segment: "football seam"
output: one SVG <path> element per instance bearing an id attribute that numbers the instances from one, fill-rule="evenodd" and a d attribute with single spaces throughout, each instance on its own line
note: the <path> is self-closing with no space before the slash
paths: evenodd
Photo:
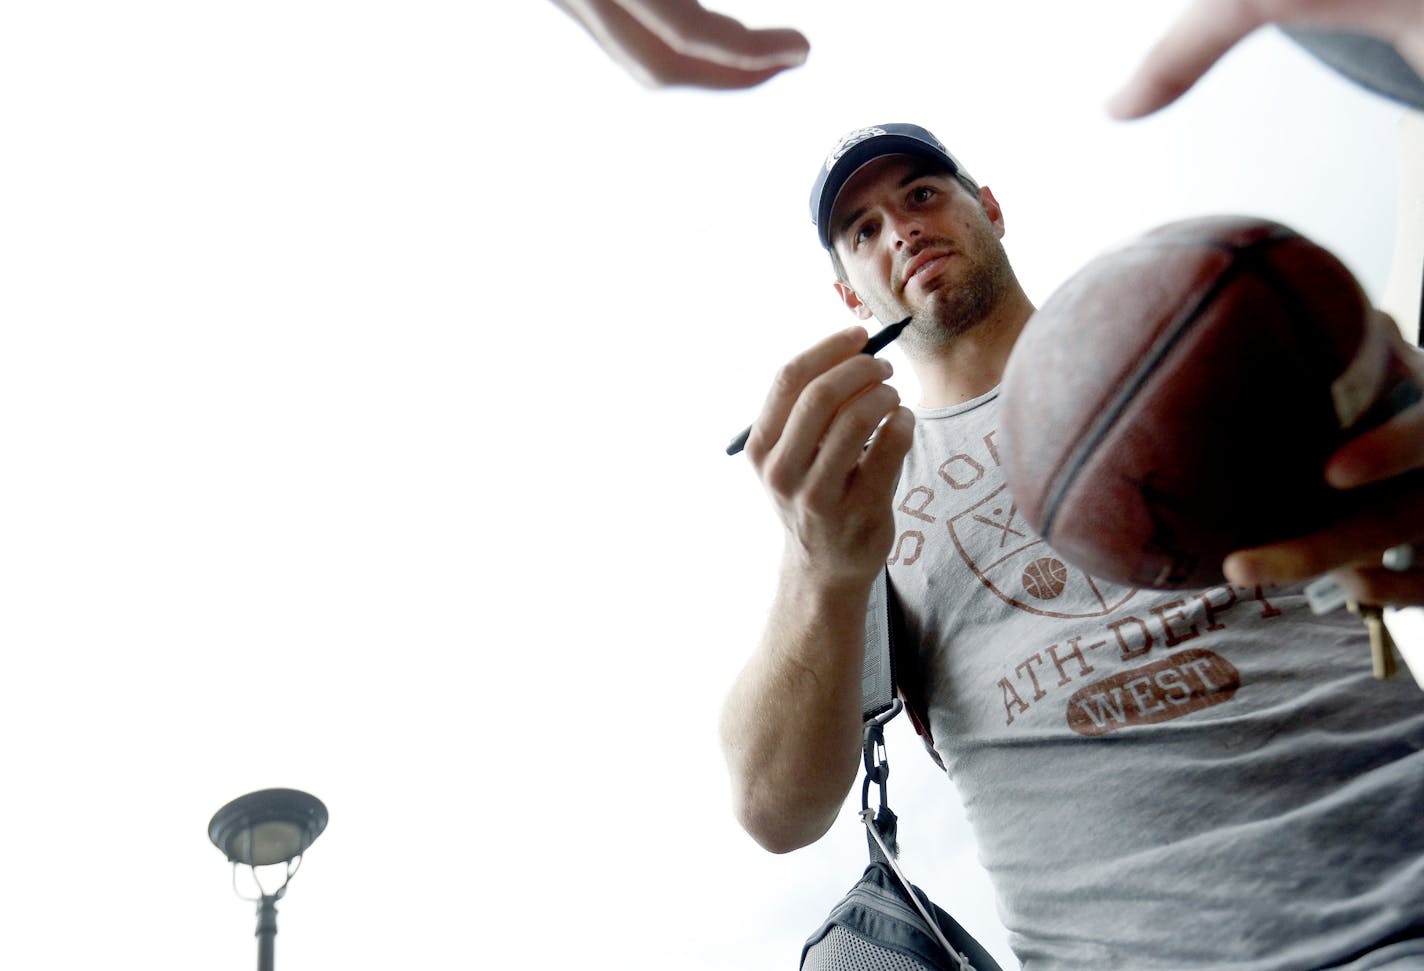
<path id="1" fill-rule="evenodd" d="M 1205 244 L 1210 248 L 1232 253 L 1234 257 L 1207 289 L 1187 311 L 1179 316 L 1156 341 L 1124 384 L 1112 398 L 1098 418 L 1060 466 L 1046 503 L 1042 535 L 1050 543 L 1059 508 L 1067 492 L 1075 485 L 1079 473 L 1099 444 L 1114 428 L 1130 401 L 1153 374 L 1160 363 L 1200 319 L 1215 298 L 1247 268 L 1257 268 L 1265 262 L 1262 256 L 1265 250 L 1277 244 L 1300 238 L 1293 231 L 1277 232 L 1243 245 L 1213 243 Z M 1166 245 L 1178 247 L 1184 244 L 1175 241 Z"/>

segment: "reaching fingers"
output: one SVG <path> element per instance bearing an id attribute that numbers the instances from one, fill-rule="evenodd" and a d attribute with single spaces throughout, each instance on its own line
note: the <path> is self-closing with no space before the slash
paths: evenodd
<path id="1" fill-rule="evenodd" d="M 803 35 L 793 29 L 779 28 L 753 30 L 734 18 L 707 10 L 693 0 L 621 0 L 628 11 L 653 32 L 671 49 L 685 56 L 710 65 L 720 65 L 744 72 L 778 71 L 804 63 L 810 44 Z"/>
<path id="2" fill-rule="evenodd" d="M 1216 61 L 1244 37 L 1268 22 L 1342 30 L 1374 36 L 1389 42 L 1416 71 L 1424 74 L 1424 20 L 1417 0 L 1195 0 L 1146 57 L 1128 83 L 1107 103 L 1108 113 L 1122 120 L 1145 116 L 1171 103 L 1192 86 Z"/>
<path id="3" fill-rule="evenodd" d="M 1149 52 L 1131 79 L 1108 101 L 1107 109 L 1112 116 L 1125 120 L 1144 116 L 1168 105 L 1184 93 L 1222 56 L 1239 41 L 1262 24 L 1260 16 L 1252 10 L 1255 5 L 1233 0 L 1196 0 Z"/>
<path id="4" fill-rule="evenodd" d="M 803 61 L 810 46 L 798 32 L 783 30 L 750 30 L 731 18 L 711 13 L 687 0 L 553 0 L 583 25 L 605 51 L 641 82 L 651 88 L 684 85 L 712 89 L 750 88 Z"/>

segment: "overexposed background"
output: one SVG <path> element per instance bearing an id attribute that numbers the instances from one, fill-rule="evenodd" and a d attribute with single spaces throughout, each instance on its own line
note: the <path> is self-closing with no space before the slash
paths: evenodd
<path id="1" fill-rule="evenodd" d="M 819 845 L 781 858 L 761 852 L 733 823 L 715 729 L 722 694 L 754 644 L 770 595 L 780 536 L 747 463 L 723 455 L 782 360 L 850 320 L 835 299 L 805 201 L 816 166 L 844 130 L 887 121 L 917 121 L 933 129 L 1005 206 L 1009 255 L 1036 301 L 1095 253 L 1172 218 L 1236 210 L 1281 219 L 1336 251 L 1378 299 L 1393 245 L 1398 107 L 1352 86 L 1272 31 L 1244 43 L 1181 103 L 1144 123 L 1110 123 L 1100 106 L 1183 4 L 1112 0 L 729 0 L 710 4 L 759 25 L 797 25 L 814 44 L 809 64 L 748 92 L 644 91 L 549 2 L 49 2 L 0 9 L 0 774 L 0 906 L 11 968 L 251 968 L 253 910 L 231 894 L 227 864 L 205 835 L 211 813 L 239 794 L 276 785 L 305 789 L 325 800 L 332 817 L 280 907 L 277 959 L 284 969 L 407 967 L 793 968 L 803 940 L 862 869 L 865 844 L 852 808 Z M 953 794 L 902 720 L 890 728 L 891 786 L 911 875 L 1007 962 L 1012 960 Z"/>

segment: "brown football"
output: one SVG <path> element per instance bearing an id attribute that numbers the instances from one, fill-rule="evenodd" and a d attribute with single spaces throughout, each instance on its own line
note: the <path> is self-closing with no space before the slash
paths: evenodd
<path id="1" fill-rule="evenodd" d="M 1322 476 L 1325 460 L 1353 431 L 1365 425 L 1400 366 L 1386 318 L 1376 316 L 1352 273 L 1334 255 L 1283 225 L 1251 217 L 1221 216 L 1174 222 L 1093 260 L 1058 289 L 1030 319 L 1010 358 L 1002 384 L 1001 444 L 1010 491 L 1021 514 L 1061 556 L 1090 573 L 1119 582 L 1161 588 L 1196 587 L 1222 582 L 1221 561 L 1232 550 L 1302 534 L 1341 515 L 1352 496 L 1329 489 Z"/>

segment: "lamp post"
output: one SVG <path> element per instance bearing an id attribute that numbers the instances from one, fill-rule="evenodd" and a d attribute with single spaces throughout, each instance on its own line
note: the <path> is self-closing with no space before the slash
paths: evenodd
<path id="1" fill-rule="evenodd" d="M 278 788 L 258 791 L 237 798 L 220 809 L 209 822 L 209 837 L 233 865 L 233 888 L 241 898 L 258 903 L 258 971 L 273 971 L 276 928 L 276 902 L 284 895 L 288 883 L 299 867 L 303 854 L 327 826 L 327 808 L 314 796 L 295 790 Z M 282 884 L 269 892 L 263 886 L 256 868 L 284 865 Z M 244 865 L 249 868 L 259 896 L 247 897 L 237 890 L 237 870 Z"/>

